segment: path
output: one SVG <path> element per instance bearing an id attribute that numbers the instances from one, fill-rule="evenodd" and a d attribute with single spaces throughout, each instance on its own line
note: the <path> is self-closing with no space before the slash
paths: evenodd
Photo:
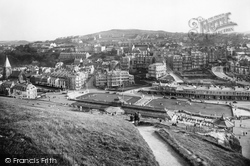
<path id="1" fill-rule="evenodd" d="M 150 126 L 151 127 L 138 127 L 138 129 L 140 133 L 143 137 L 146 142 L 147 142 L 149 146 L 152 150 L 160 166 L 187 166 L 188 164 L 185 160 L 178 155 L 172 148 L 172 147 L 163 141 L 155 132 L 156 129 L 155 128 Z"/>
<path id="2" fill-rule="evenodd" d="M 169 72 L 170 75 L 174 78 L 177 83 L 183 83 L 183 80 L 181 79 L 175 74 L 173 72 Z"/>

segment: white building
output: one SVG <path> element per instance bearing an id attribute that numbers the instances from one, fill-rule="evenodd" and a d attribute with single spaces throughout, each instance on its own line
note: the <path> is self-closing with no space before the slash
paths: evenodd
<path id="1" fill-rule="evenodd" d="M 107 73 L 103 74 L 97 74 L 95 78 L 95 82 L 96 86 L 100 87 L 118 87 L 127 86 L 133 84 L 134 84 L 134 76 L 129 74 L 129 72 L 127 71 L 115 70 L 117 71 L 112 70 L 114 71 L 108 71 Z"/>
<path id="2" fill-rule="evenodd" d="M 95 69 L 94 66 L 95 65 L 86 65 L 85 67 L 84 65 L 84 70 L 90 75 L 92 75 L 93 74 Z"/>
<path id="3" fill-rule="evenodd" d="M 13 93 L 12 94 L 13 96 L 18 97 L 30 99 L 35 99 L 37 96 L 37 90 L 36 86 L 35 86 L 32 84 L 17 84 L 13 86 L 12 89 Z"/>
<path id="4" fill-rule="evenodd" d="M 155 78 L 157 79 L 165 75 L 166 75 L 166 64 L 164 63 L 156 63 L 149 65 L 148 70 L 148 72 L 146 76 L 148 78 Z"/>

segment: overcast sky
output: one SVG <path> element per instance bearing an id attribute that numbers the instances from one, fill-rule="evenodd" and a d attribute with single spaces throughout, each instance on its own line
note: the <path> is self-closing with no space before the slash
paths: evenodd
<path id="1" fill-rule="evenodd" d="M 133 29 L 156 30 L 162 30 L 172 32 L 188 32 L 190 29 L 188 22 L 191 18 L 195 18 L 200 16 L 206 19 L 224 13 L 231 12 L 230 19 L 239 25 L 234 28 L 237 32 L 250 31 L 250 0 L 0 0 L 0 41 L 7 40 L 26 40 L 30 41 L 41 40 L 52 40 L 58 37 L 82 35 L 113 29 Z"/>

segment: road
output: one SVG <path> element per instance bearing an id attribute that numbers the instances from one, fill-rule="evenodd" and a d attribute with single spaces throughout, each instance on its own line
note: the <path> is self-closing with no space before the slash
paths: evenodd
<path id="1" fill-rule="evenodd" d="M 168 73 L 174 78 L 177 83 L 183 83 L 183 79 L 182 81 L 177 75 L 175 75 L 172 71 Z"/>
<path id="2" fill-rule="evenodd" d="M 151 127 L 138 127 L 138 129 L 140 133 L 143 137 L 146 142 L 147 142 L 149 146 L 152 150 L 154 155 L 160 166 L 187 166 L 188 164 L 185 160 L 178 155 L 172 148 L 172 147 L 163 141 L 155 132 L 156 129 L 154 127 L 150 126 Z"/>
<path id="3" fill-rule="evenodd" d="M 223 70 L 223 66 L 214 66 L 216 67 L 212 67 L 212 70 L 213 74 L 222 79 L 226 79 L 232 81 L 234 81 L 233 78 L 230 77 L 225 74 Z"/>
<path id="4" fill-rule="evenodd" d="M 234 81 L 239 84 L 249 86 L 250 84 L 249 82 L 243 81 L 236 81 L 236 79 L 234 78 L 232 78 L 226 75 L 223 70 L 224 67 L 222 66 L 216 66 L 212 68 L 212 70 L 213 74 L 220 78 L 225 80 L 225 79 L 230 81 Z"/>

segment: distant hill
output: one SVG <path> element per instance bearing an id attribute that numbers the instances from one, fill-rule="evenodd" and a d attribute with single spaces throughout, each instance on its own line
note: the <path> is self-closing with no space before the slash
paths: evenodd
<path id="1" fill-rule="evenodd" d="M 138 36 L 138 35 L 141 36 L 147 37 L 147 35 L 151 36 L 164 36 L 167 34 L 171 34 L 171 32 L 168 32 L 160 30 L 149 30 L 131 29 L 110 29 L 112 30 L 103 31 L 91 34 L 75 36 L 61 37 L 57 38 L 55 41 L 65 40 L 72 39 L 77 39 L 75 38 L 83 39 L 87 39 L 91 40 L 95 38 L 93 37 L 99 37 L 100 34 L 100 38 L 110 38 L 115 37 L 134 38 Z"/>
<path id="2" fill-rule="evenodd" d="M 24 45 L 30 43 L 29 41 L 21 40 L 15 40 L 13 41 L 0 41 L 0 46 L 1 44 L 4 45 Z"/>
<path id="3" fill-rule="evenodd" d="M 95 33 L 91 35 L 104 34 L 110 34 L 108 33 L 117 34 L 150 34 L 165 33 L 170 33 L 165 31 L 159 30 L 158 31 L 152 30 L 148 30 L 132 29 L 112 29 L 107 31 L 103 31 L 96 33 Z"/>
<path id="4" fill-rule="evenodd" d="M 246 32 L 242 32 L 245 34 L 250 34 L 250 31 L 244 31 Z"/>

